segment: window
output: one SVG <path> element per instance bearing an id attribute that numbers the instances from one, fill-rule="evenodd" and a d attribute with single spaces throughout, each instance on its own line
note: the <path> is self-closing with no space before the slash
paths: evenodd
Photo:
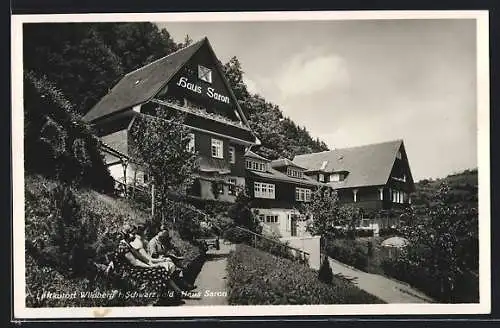
<path id="1" fill-rule="evenodd" d="M 324 182 L 325 181 L 325 177 L 324 174 L 320 173 L 319 176 L 318 180 L 321 182 Z"/>
<path id="2" fill-rule="evenodd" d="M 212 73 L 211 69 L 205 67 L 201 65 L 198 65 L 198 78 L 203 81 L 210 83 L 212 83 Z"/>
<path id="3" fill-rule="evenodd" d="M 259 221 L 262 222 L 266 221 L 265 220 L 265 215 L 261 214 L 257 217 L 259 217 Z"/>
<path id="4" fill-rule="evenodd" d="M 402 155 L 400 150 L 399 150 L 396 155 L 396 156 L 398 159 L 402 159 Z"/>
<path id="5" fill-rule="evenodd" d="M 252 170 L 265 172 L 266 170 L 267 164 L 265 163 L 259 162 L 252 160 L 246 160 L 246 168 Z"/>
<path id="6" fill-rule="evenodd" d="M 338 173 L 334 173 L 330 175 L 330 182 L 336 182 L 340 181 L 340 174 Z"/>
<path id="7" fill-rule="evenodd" d="M 231 195 L 236 195 L 236 179 L 234 178 L 228 178 L 227 182 L 229 186 L 228 187 L 228 194 Z"/>
<path id="8" fill-rule="evenodd" d="M 309 202 L 311 199 L 311 190 L 309 189 L 296 187 L 296 201 L 298 201 Z"/>
<path id="9" fill-rule="evenodd" d="M 403 204 L 405 200 L 406 196 L 406 195 L 404 192 L 396 190 L 393 190 L 392 193 L 392 201 L 395 203 L 399 203 Z"/>
<path id="10" fill-rule="evenodd" d="M 218 139 L 212 139 L 211 143 L 212 157 L 219 158 L 223 158 L 223 141 Z"/>
<path id="11" fill-rule="evenodd" d="M 234 164 L 236 162 L 235 155 L 235 147 L 233 146 L 229 146 L 229 151 L 230 163 Z"/>
<path id="12" fill-rule="evenodd" d="M 266 215 L 266 223 L 278 223 L 278 216 L 276 215 Z"/>
<path id="13" fill-rule="evenodd" d="M 358 191 L 357 189 L 353 189 L 353 201 L 356 202 L 357 202 L 357 195 Z"/>
<path id="14" fill-rule="evenodd" d="M 187 150 L 191 152 L 195 152 L 195 137 L 194 133 L 190 133 L 188 134 L 189 142 L 187 145 Z"/>
<path id="15" fill-rule="evenodd" d="M 302 172 L 298 170 L 291 168 L 287 168 L 287 175 L 296 178 L 302 178 L 303 176 Z"/>
<path id="16" fill-rule="evenodd" d="M 254 182 L 254 197 L 259 198 L 275 199 L 275 186 L 274 184 L 270 184 L 258 182 Z"/>

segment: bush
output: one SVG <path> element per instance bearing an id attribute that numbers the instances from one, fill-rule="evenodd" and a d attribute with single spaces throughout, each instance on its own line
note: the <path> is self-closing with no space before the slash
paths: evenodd
<path id="1" fill-rule="evenodd" d="M 427 269 L 419 266 L 412 265 L 400 258 L 394 259 L 387 259 L 382 262 L 382 267 L 386 275 L 405 282 L 418 289 L 430 296 L 441 302 L 464 303 L 475 303 L 479 302 L 479 280 L 477 276 L 470 272 L 465 272 L 458 276 L 455 286 L 452 290 L 446 288 L 446 284 L 442 284 L 436 276 Z"/>
<path id="2" fill-rule="evenodd" d="M 292 260 L 297 260 L 298 255 L 294 254 L 292 250 L 284 243 L 280 241 L 278 237 L 272 236 L 274 237 L 265 237 L 268 239 L 262 238 L 258 238 L 255 247 L 259 249 L 267 252 L 276 256 Z"/>
<path id="3" fill-rule="evenodd" d="M 233 227 L 224 231 L 223 236 L 224 239 L 233 243 L 238 243 L 249 242 L 252 240 L 252 236 L 248 233 L 241 230 L 235 227 Z"/>
<path id="4" fill-rule="evenodd" d="M 330 286 L 318 280 L 318 273 L 308 267 L 289 260 L 274 256 L 265 252 L 241 244 L 236 246 L 236 250 L 229 255 L 228 262 L 228 303 L 233 305 L 296 304 L 359 304 L 384 303 L 381 300 L 359 289 L 350 283 L 335 276 Z"/>
<path id="5" fill-rule="evenodd" d="M 368 250 L 367 250 L 355 240 L 346 239 L 342 240 L 336 239 L 338 240 L 328 240 L 326 243 L 326 253 L 331 257 L 341 262 L 355 267 L 361 270 L 366 270 L 369 263 L 369 259 Z"/>
<path id="6" fill-rule="evenodd" d="M 318 275 L 319 280 L 327 284 L 331 284 L 333 280 L 333 272 L 330 266 L 329 262 L 328 257 L 325 256 L 322 261 L 322 262 Z"/>

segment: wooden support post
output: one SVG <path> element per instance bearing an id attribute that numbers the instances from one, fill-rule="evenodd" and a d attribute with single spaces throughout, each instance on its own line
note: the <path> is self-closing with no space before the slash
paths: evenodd
<path id="1" fill-rule="evenodd" d="M 151 185 L 151 215 L 152 219 L 154 218 L 155 204 L 155 187 L 153 183 Z"/>

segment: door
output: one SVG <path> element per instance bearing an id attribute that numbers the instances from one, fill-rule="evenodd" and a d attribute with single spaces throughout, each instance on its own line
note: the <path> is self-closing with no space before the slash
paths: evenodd
<path id="1" fill-rule="evenodd" d="M 297 236 L 297 216 L 295 215 L 291 215 L 290 221 L 291 220 L 290 224 L 291 232 L 291 236 Z"/>

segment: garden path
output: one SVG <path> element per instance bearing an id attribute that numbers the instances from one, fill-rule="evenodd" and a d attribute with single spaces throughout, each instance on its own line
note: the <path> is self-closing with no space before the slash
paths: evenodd
<path id="1" fill-rule="evenodd" d="M 380 275 L 364 272 L 346 265 L 334 259 L 329 258 L 332 270 L 335 275 L 339 275 L 350 281 L 358 287 L 388 303 L 430 303 L 434 302 L 432 299 L 421 292 L 403 283 Z"/>
<path id="2" fill-rule="evenodd" d="M 222 240 L 220 240 L 220 250 L 211 249 L 207 251 L 207 259 L 196 279 L 195 284 L 197 287 L 196 292 L 197 299 L 193 299 L 185 300 L 185 305 L 192 305 L 196 306 L 207 305 L 227 305 L 227 296 L 226 279 L 227 273 L 226 269 L 227 263 L 227 257 L 232 249 L 233 251 L 235 246 L 234 244 L 227 244 Z"/>

